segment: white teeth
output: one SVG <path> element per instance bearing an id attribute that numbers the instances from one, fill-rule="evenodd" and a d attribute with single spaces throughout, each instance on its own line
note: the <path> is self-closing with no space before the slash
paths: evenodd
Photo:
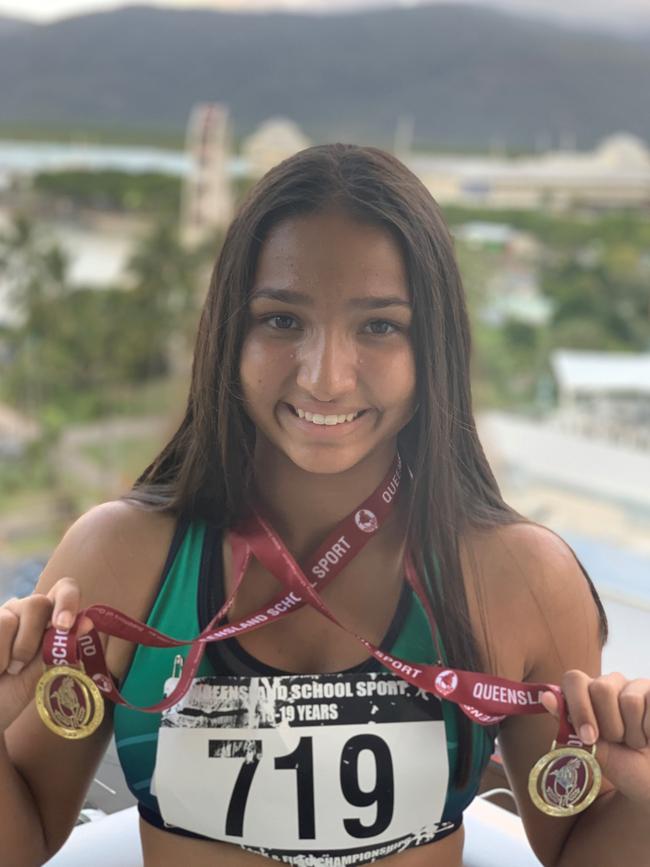
<path id="1" fill-rule="evenodd" d="M 330 426 L 352 421 L 359 415 L 359 412 L 346 414 L 332 415 L 324 415 L 303 410 L 299 408 L 295 408 L 298 417 L 318 425 L 326 425 Z"/>

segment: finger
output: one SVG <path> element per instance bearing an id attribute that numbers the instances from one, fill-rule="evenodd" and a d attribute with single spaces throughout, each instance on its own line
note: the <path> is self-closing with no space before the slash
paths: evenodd
<path id="1" fill-rule="evenodd" d="M 591 681 L 589 688 L 592 704 L 597 721 L 601 737 L 611 743 L 623 743 L 625 738 L 625 726 L 619 703 L 619 696 L 627 681 L 621 673 L 611 673 L 597 678 Z"/>
<path id="2" fill-rule="evenodd" d="M 647 700 L 650 695 L 650 681 L 640 679 L 628 682 L 619 694 L 619 706 L 625 729 L 624 742 L 628 747 L 638 750 L 646 748 L 648 744 L 648 738 L 644 726 L 644 720 Z"/>
<path id="3" fill-rule="evenodd" d="M 549 713 L 557 719 L 559 716 L 559 705 L 558 700 L 553 692 L 549 690 L 545 692 L 541 695 L 540 700 L 543 706 L 547 711 Z"/>
<path id="4" fill-rule="evenodd" d="M 93 621 L 87 616 L 85 615 L 80 618 L 77 633 L 79 635 L 83 635 L 95 628 Z"/>
<path id="5" fill-rule="evenodd" d="M 584 672 L 577 670 L 572 670 L 565 673 L 562 679 L 562 690 L 566 700 L 569 717 L 574 729 L 584 743 L 590 745 L 596 742 L 599 734 L 599 730 L 597 718 L 593 708 L 590 693 L 591 678 Z"/>
<path id="6" fill-rule="evenodd" d="M 47 595 L 55 605 L 52 617 L 52 624 L 57 628 L 63 630 L 69 630 L 73 625 L 81 604 L 81 592 L 78 584 L 73 578 L 65 577 L 56 582 Z"/>
<path id="7" fill-rule="evenodd" d="M 19 622 L 19 616 L 6 606 L 0 607 L 0 675 L 5 673 L 10 662 L 14 638 L 18 630 Z"/>
<path id="8" fill-rule="evenodd" d="M 10 673 L 17 674 L 36 656 L 40 654 L 44 634 L 52 609 L 52 601 L 42 594 L 34 594 L 21 601 L 21 608 L 19 616 L 18 628 L 14 638 L 9 669 Z"/>

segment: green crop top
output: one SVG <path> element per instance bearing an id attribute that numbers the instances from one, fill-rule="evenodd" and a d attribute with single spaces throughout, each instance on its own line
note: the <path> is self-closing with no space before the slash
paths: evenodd
<path id="1" fill-rule="evenodd" d="M 222 532 L 200 521 L 179 520 L 163 571 L 159 590 L 147 620 L 149 626 L 179 639 L 193 639 L 205 628 L 224 601 L 223 574 L 221 551 Z M 129 788 L 137 800 L 141 816 L 156 827 L 187 836 L 205 836 L 163 823 L 157 799 L 150 790 L 156 759 L 161 715 L 141 712 L 115 705 L 114 729 L 118 755 Z M 384 651 L 417 663 L 434 663 L 436 656 L 425 612 L 406 582 L 393 621 L 381 645 Z M 172 675 L 176 654 L 187 655 L 187 648 L 152 648 L 138 646 L 120 688 L 125 700 L 139 706 L 153 705 L 162 698 L 164 682 Z M 235 680 L 244 676 L 278 677 L 287 673 L 273 669 L 250 656 L 235 638 L 208 645 L 196 678 L 227 676 Z M 493 731 L 473 723 L 473 761 L 469 782 L 461 789 L 448 784 L 442 815 L 444 827 L 454 831 L 462 822 L 462 812 L 475 797 L 481 776 L 494 748 Z M 443 720 L 450 781 L 454 779 L 458 758 L 457 723 L 452 704 L 430 698 L 441 706 L 438 715 Z M 373 657 L 343 674 L 368 672 L 368 677 L 376 677 L 375 672 L 385 673 L 382 667 Z"/>

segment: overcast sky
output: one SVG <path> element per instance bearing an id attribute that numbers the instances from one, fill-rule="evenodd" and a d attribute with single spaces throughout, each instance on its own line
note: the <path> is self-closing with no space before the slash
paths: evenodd
<path id="1" fill-rule="evenodd" d="M 613 28 L 632 27 L 639 23 L 650 27 L 650 0 L 553 0 L 472 0 L 473 5 L 498 7 L 521 13 L 541 14 L 545 16 L 587 25 L 609 25 Z M 301 11 L 330 11 L 383 6 L 414 6 L 422 3 L 443 2 L 461 5 L 468 0 L 156 0 L 150 5 L 171 6 L 185 8 L 195 7 L 243 11 L 257 11 L 263 9 L 279 9 Z M 116 0 L 12 0 L 0 0 L 0 13 L 45 21 L 73 14 L 90 12 L 130 4 Z"/>

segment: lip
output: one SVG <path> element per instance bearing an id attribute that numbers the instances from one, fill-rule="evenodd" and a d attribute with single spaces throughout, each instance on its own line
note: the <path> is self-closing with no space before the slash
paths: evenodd
<path id="1" fill-rule="evenodd" d="M 333 425 L 319 425 L 298 417 L 294 412 L 291 405 L 287 403 L 281 403 L 281 412 L 289 419 L 291 424 L 295 425 L 301 432 L 313 437 L 326 439 L 335 438 L 348 435 L 354 432 L 364 423 L 366 418 L 370 416 L 370 411 L 366 410 L 362 415 L 352 421 Z M 314 411 L 323 414 L 322 409 Z M 299 408 L 303 409 L 303 405 Z"/>

